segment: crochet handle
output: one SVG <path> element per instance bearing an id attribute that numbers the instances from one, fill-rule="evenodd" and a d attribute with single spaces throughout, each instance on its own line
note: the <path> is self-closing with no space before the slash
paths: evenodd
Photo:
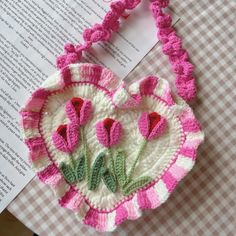
<path id="1" fill-rule="evenodd" d="M 155 20 L 158 31 L 157 35 L 159 40 L 162 44 L 162 50 L 169 58 L 173 71 L 176 76 L 175 84 L 176 84 L 177 93 L 186 101 L 192 100 L 196 95 L 196 86 L 195 79 L 193 76 L 193 65 L 189 61 L 188 53 L 182 46 L 182 39 L 177 35 L 175 30 L 172 26 L 172 17 L 163 11 L 169 4 L 169 0 L 150 0 L 150 9 Z M 110 9 L 106 14 L 101 24 L 95 24 L 92 28 L 84 29 L 83 35 L 84 43 L 81 45 L 75 45 L 68 43 L 64 46 L 65 54 L 58 57 L 57 60 L 57 67 L 62 68 L 72 63 L 75 63 L 81 60 L 83 51 L 89 50 L 94 43 L 101 41 L 106 41 L 110 40 L 113 32 L 118 31 L 120 23 L 119 21 L 123 13 L 127 10 L 134 9 L 142 0 L 119 0 L 111 3 Z"/>

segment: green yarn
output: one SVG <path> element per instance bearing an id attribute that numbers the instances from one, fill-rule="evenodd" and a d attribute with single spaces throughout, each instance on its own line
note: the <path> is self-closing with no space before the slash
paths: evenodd
<path id="1" fill-rule="evenodd" d="M 84 127 L 81 127 L 80 130 L 81 142 L 83 146 L 84 155 L 85 159 L 85 175 L 87 180 L 89 181 L 90 172 L 89 159 L 89 152 L 87 144 L 87 141 L 85 136 Z"/>
<path id="2" fill-rule="evenodd" d="M 80 182 L 81 181 L 85 179 L 86 172 L 85 165 L 86 164 L 85 161 L 85 155 L 83 155 L 85 154 L 81 155 L 78 159 L 76 163 L 75 170 L 76 179 Z"/>
<path id="3" fill-rule="evenodd" d="M 76 181 L 76 177 L 73 169 L 71 166 L 64 163 L 63 162 L 60 166 L 60 169 L 64 177 L 68 182 L 72 184 L 73 183 Z"/>
<path id="4" fill-rule="evenodd" d="M 101 177 L 102 173 L 101 172 L 103 166 L 104 168 L 105 162 L 105 155 L 102 151 L 96 158 L 92 167 L 91 175 L 89 179 L 89 190 L 95 190 L 97 188 L 101 181 Z"/>
<path id="5" fill-rule="evenodd" d="M 125 187 L 124 186 L 123 193 L 124 195 L 128 195 L 132 193 L 138 189 L 144 186 L 151 181 L 152 181 L 152 178 L 147 176 L 143 176 L 143 177 L 138 178 L 135 180 L 130 181 Z"/>
<path id="6" fill-rule="evenodd" d="M 118 182 L 121 187 L 123 187 L 125 184 L 127 179 L 126 172 L 126 162 L 125 155 L 124 151 L 120 150 L 117 153 L 115 161 L 115 172 L 117 179 Z"/>
<path id="7" fill-rule="evenodd" d="M 106 168 L 102 167 L 102 178 L 104 182 L 107 187 L 111 192 L 115 193 L 117 189 L 117 183 L 114 176 L 113 175 L 109 170 L 110 169 Z"/>
<path id="8" fill-rule="evenodd" d="M 139 149 L 136 156 L 134 163 L 133 163 L 128 175 L 127 180 L 129 183 L 134 172 L 136 166 L 140 158 L 144 148 L 145 148 L 146 144 L 147 144 L 147 140 L 143 139 L 143 140 L 140 146 L 139 145 Z"/>

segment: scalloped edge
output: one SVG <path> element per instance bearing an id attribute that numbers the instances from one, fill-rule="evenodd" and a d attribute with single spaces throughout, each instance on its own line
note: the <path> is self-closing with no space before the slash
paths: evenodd
<path id="1" fill-rule="evenodd" d="M 24 140 L 29 149 L 29 158 L 32 164 L 34 170 L 41 181 L 51 186 L 58 198 L 59 204 L 63 207 L 73 210 L 76 214 L 79 220 L 85 224 L 91 226 L 100 232 L 113 231 L 118 225 L 127 220 L 134 220 L 140 217 L 143 210 L 148 209 L 155 209 L 165 202 L 178 183 L 192 168 L 195 162 L 198 147 L 204 139 L 204 134 L 190 107 L 182 99 L 177 103 L 174 101 L 169 84 L 166 80 L 160 79 L 154 76 L 149 76 L 133 83 L 127 88 L 124 82 L 120 83 L 116 76 L 109 70 L 99 65 L 86 63 L 84 64 L 72 64 L 65 67 L 48 78 L 42 85 L 42 87 L 36 90 L 21 111 L 21 125 L 24 135 Z M 99 86 L 104 87 L 113 95 L 113 101 L 114 105 L 124 109 L 139 105 L 142 96 L 148 95 L 152 95 L 161 100 L 172 109 L 176 110 L 177 114 L 182 126 L 184 137 L 182 146 L 174 159 L 172 159 L 160 178 L 154 182 L 136 192 L 130 196 L 125 198 L 120 204 L 109 211 L 101 211 L 90 206 L 89 202 L 85 198 L 74 186 L 70 185 L 66 182 L 56 166 L 49 158 L 46 147 L 39 131 L 40 112 L 46 99 L 50 94 L 76 82 L 83 82 L 92 83 Z"/>

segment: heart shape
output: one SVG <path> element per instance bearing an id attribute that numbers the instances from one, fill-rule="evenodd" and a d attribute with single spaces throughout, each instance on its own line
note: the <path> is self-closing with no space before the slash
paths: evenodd
<path id="1" fill-rule="evenodd" d="M 173 98 L 168 82 L 153 76 L 147 77 L 127 86 L 124 82 L 120 82 L 111 71 L 101 66 L 92 64 L 72 64 L 65 67 L 48 78 L 38 90 L 34 92 L 21 112 L 24 139 L 29 149 L 30 160 L 35 171 L 40 180 L 54 188 L 60 206 L 73 210 L 82 222 L 95 228 L 100 231 L 111 231 L 127 219 L 137 219 L 141 214 L 142 210 L 156 208 L 166 200 L 177 184 L 192 168 L 195 161 L 197 148 L 204 138 L 201 128 L 190 107 L 179 97 Z"/>

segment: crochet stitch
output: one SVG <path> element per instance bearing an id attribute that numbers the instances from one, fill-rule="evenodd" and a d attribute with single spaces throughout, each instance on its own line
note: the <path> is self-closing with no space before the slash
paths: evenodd
<path id="1" fill-rule="evenodd" d="M 141 0 L 120 0 L 111 3 L 111 7 L 101 24 L 96 24 L 83 32 L 84 43 L 80 45 L 66 44 L 64 48 L 65 54 L 57 58 L 57 65 L 60 70 L 46 80 L 40 88 L 34 92 L 29 100 L 21 111 L 21 126 L 23 130 L 25 142 L 29 149 L 29 158 L 38 177 L 43 182 L 51 186 L 55 191 L 60 206 L 73 210 L 83 224 L 89 225 L 100 231 L 112 231 L 120 224 L 126 220 L 134 220 L 140 217 L 142 210 L 158 208 L 166 200 L 177 184 L 191 169 L 195 162 L 198 146 L 203 140 L 204 136 L 199 123 L 196 119 L 191 109 L 185 101 L 192 99 L 196 93 L 195 80 L 193 76 L 193 66 L 189 61 L 187 51 L 182 47 L 182 43 L 171 24 L 171 17 L 163 11 L 169 4 L 169 0 L 159 0 L 151 1 L 150 6 L 158 31 L 158 37 L 162 45 L 162 50 L 169 58 L 173 71 L 176 75 L 176 87 L 179 95 L 174 99 L 168 82 L 151 75 L 137 81 L 128 86 L 124 82 L 120 82 L 112 72 L 102 66 L 87 63 L 77 64 L 81 59 L 83 52 L 87 51 L 96 42 L 109 40 L 113 32 L 119 29 L 121 16 L 125 11 L 133 9 L 139 4 Z"/>

